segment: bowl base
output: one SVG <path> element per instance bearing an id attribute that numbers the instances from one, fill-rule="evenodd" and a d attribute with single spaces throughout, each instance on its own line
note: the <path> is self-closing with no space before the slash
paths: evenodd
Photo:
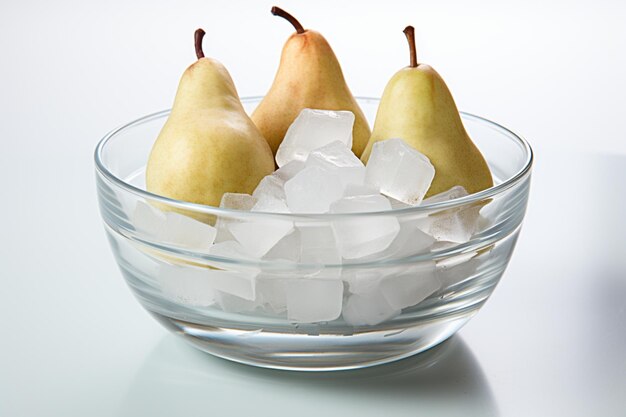
<path id="1" fill-rule="evenodd" d="M 160 323 L 195 347 L 212 355 L 244 364 L 266 368 L 302 371 L 326 371 L 356 369 L 388 363 L 420 353 L 443 342 L 455 333 L 476 313 L 477 309 L 463 314 L 430 321 L 406 327 L 380 328 L 360 331 L 357 327 L 351 335 L 327 334 L 314 334 L 298 332 L 280 332 L 263 329 L 255 330 L 207 326 L 167 317 L 155 312 L 150 312 Z"/>

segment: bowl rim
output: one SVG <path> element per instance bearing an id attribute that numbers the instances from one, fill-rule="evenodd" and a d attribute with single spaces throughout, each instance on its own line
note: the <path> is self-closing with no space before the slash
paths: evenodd
<path id="1" fill-rule="evenodd" d="M 287 213 L 255 212 L 233 209 L 229 209 L 178 200 L 155 194 L 128 183 L 111 172 L 106 166 L 102 159 L 103 149 L 111 139 L 126 129 L 146 123 L 169 114 L 172 109 L 166 109 L 146 115 L 119 126 L 109 132 L 99 140 L 94 152 L 94 158 L 97 172 L 111 182 L 125 191 L 145 199 L 157 201 L 166 205 L 205 214 L 228 216 L 269 216 L 294 220 L 299 219 L 329 219 L 351 217 L 362 217 L 386 215 L 405 215 L 463 206 L 491 198 L 511 188 L 523 180 L 531 171 L 534 159 L 533 149 L 523 136 L 498 123 L 474 114 L 460 111 L 462 118 L 472 119 L 486 124 L 495 129 L 503 132 L 518 143 L 524 151 L 526 158 L 521 169 L 512 176 L 501 183 L 479 192 L 451 200 L 403 208 L 371 212 L 337 213 Z M 240 99 L 242 103 L 260 101 L 264 96 L 247 96 Z M 380 102 L 380 98 L 360 96 L 354 96 L 359 101 L 373 101 Z"/>

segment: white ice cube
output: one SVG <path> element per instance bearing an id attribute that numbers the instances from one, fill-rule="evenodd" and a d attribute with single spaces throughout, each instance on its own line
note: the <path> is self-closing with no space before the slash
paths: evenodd
<path id="1" fill-rule="evenodd" d="M 436 275 L 435 263 L 429 261 L 411 265 L 408 269 L 393 276 L 389 276 L 382 280 L 380 284 L 380 289 L 387 302 L 395 309 L 400 309 L 412 306 L 417 304 L 439 289 L 441 284 Z"/>
<path id="2" fill-rule="evenodd" d="M 228 228 L 230 232 L 241 245 L 244 251 L 255 258 L 261 258 L 285 236 L 293 230 L 293 222 L 286 219 L 280 219 L 265 217 L 255 217 L 257 218 L 243 219 L 237 222 L 229 224 Z M 253 212 L 284 213 L 289 212 L 285 202 L 281 200 L 276 199 L 271 196 L 261 195 L 252 209 Z"/>
<path id="3" fill-rule="evenodd" d="M 289 162 L 295 160 L 305 161 L 310 151 L 335 141 L 340 141 L 350 148 L 352 147 L 352 130 L 355 118 L 353 113 L 349 111 L 333 111 L 325 110 L 303 109 L 293 122 L 288 129 L 284 138 L 276 153 L 276 162 L 280 168 Z"/>
<path id="4" fill-rule="evenodd" d="M 435 175 L 435 169 L 427 157 L 408 145 L 401 139 L 396 138 L 375 143 L 368 161 L 366 169 L 365 183 L 379 189 L 381 193 L 407 204 L 414 205 L 419 204 L 428 190 Z"/>
<path id="5" fill-rule="evenodd" d="M 240 297 L 244 299 L 251 300 L 255 299 L 255 278 L 260 272 L 259 268 L 237 261 L 244 261 L 252 259 L 251 255 L 236 241 L 227 241 L 215 244 L 209 249 L 208 254 L 218 258 L 224 259 L 223 261 L 218 259 L 205 261 L 212 267 L 207 270 L 207 276 L 213 289 L 222 292 Z"/>
<path id="6" fill-rule="evenodd" d="M 386 250 L 373 256 L 377 259 L 399 259 L 407 257 L 419 255 L 429 251 L 435 242 L 435 239 L 430 235 L 424 232 L 418 228 L 416 221 L 408 219 L 401 219 L 399 222 L 400 226 L 400 230 L 398 234 Z"/>
<path id="7" fill-rule="evenodd" d="M 300 235 L 297 229 L 280 239 L 263 257 L 264 259 L 271 260 L 280 260 L 295 263 L 299 261 L 300 257 Z"/>
<path id="8" fill-rule="evenodd" d="M 419 222 L 420 229 L 429 234 L 439 241 L 462 243 L 469 241 L 472 235 L 478 230 L 480 217 L 480 206 L 476 205 L 466 206 L 458 208 L 450 208 L 430 215 Z"/>
<path id="9" fill-rule="evenodd" d="M 360 268 L 346 269 L 341 278 L 347 283 L 349 292 L 353 294 L 366 295 L 374 291 L 379 291 L 380 284 L 385 279 L 401 275 L 409 268 L 405 265 L 397 265 L 385 266 L 379 265 L 374 268 Z"/>
<path id="10" fill-rule="evenodd" d="M 371 269 L 369 268 L 357 268 L 344 270 L 342 278 L 346 283 L 348 287 L 348 291 L 353 294 L 368 294 L 374 290 L 377 289 L 384 274 L 381 270 L 382 268 Z"/>
<path id="11" fill-rule="evenodd" d="M 446 258 L 437 262 L 437 275 L 441 283 L 442 290 L 460 283 L 472 277 L 476 274 L 477 270 L 482 264 L 489 257 L 489 253 L 479 256 L 477 252 L 473 251 L 468 253 Z"/>
<path id="12" fill-rule="evenodd" d="M 348 259 L 360 258 L 380 252 L 386 249 L 396 237 L 400 229 L 398 220 L 391 216 L 378 215 L 374 216 L 352 216 L 337 219 L 332 222 L 333 231 L 342 257 Z M 331 204 L 330 212 L 335 214 L 344 213 L 357 213 L 386 211 L 392 209 L 389 201 L 381 195 L 367 195 L 360 196 L 345 197 Z"/>
<path id="13" fill-rule="evenodd" d="M 232 240 L 223 242 L 215 243 L 208 251 L 209 254 L 215 256 L 231 260 L 240 260 L 253 259 L 252 254 L 247 251 L 239 242 Z"/>
<path id="14" fill-rule="evenodd" d="M 293 160 L 283 166 L 270 175 L 272 175 L 282 181 L 283 183 L 287 181 L 292 178 L 305 167 L 305 162 L 298 160 Z"/>
<path id="15" fill-rule="evenodd" d="M 464 187 L 458 185 L 453 187 L 448 190 L 429 197 L 425 199 L 421 203 L 421 205 L 438 203 L 466 196 L 469 194 Z"/>
<path id="16" fill-rule="evenodd" d="M 166 219 L 165 213 L 152 206 L 149 204 L 142 201 L 138 201 L 132 216 L 132 223 L 136 230 L 140 232 L 148 235 L 154 238 L 158 237 L 165 225 Z"/>
<path id="17" fill-rule="evenodd" d="M 247 194 L 231 193 L 225 193 L 222 197 L 220 205 L 220 208 L 245 211 L 250 211 L 257 202 L 257 198 Z M 217 235 L 214 242 L 223 242 L 225 241 L 234 240 L 234 238 L 228 229 L 228 224 L 239 221 L 235 218 L 232 218 L 225 215 L 219 215 L 216 221 L 215 226 L 217 231 Z"/>
<path id="18" fill-rule="evenodd" d="M 264 196 L 260 196 L 257 202 L 253 207 L 251 211 L 255 212 L 274 213 L 289 213 L 290 211 L 285 201 L 286 200 L 274 198 L 273 196 Z"/>
<path id="19" fill-rule="evenodd" d="M 332 228 L 326 225 L 301 224 L 297 225 L 300 236 L 300 264 L 318 265 L 321 267 L 332 265 L 340 265 L 342 260 Z M 315 277 L 331 279 L 340 277 L 342 270 L 338 267 L 327 267 L 315 272 Z"/>
<path id="20" fill-rule="evenodd" d="M 274 175 L 268 175 L 263 178 L 257 186 L 252 195 L 258 200 L 263 199 L 268 199 L 285 200 L 285 195 L 283 187 L 284 185 L 284 180 Z"/>
<path id="21" fill-rule="evenodd" d="M 282 278 L 268 277 L 262 274 L 257 278 L 257 288 L 256 286 L 258 300 L 268 312 L 278 314 L 283 313 L 287 311 L 287 283 L 292 280 Z"/>
<path id="22" fill-rule="evenodd" d="M 401 310 L 392 307 L 387 301 L 380 291 L 373 291 L 365 295 L 354 294 L 350 295 L 343 304 L 342 316 L 346 323 L 353 326 L 370 325 L 377 325 L 400 314 Z"/>
<path id="23" fill-rule="evenodd" d="M 379 190 L 370 186 L 366 185 L 356 184 L 347 184 L 344 190 L 343 197 L 360 196 L 369 195 L 380 195 Z"/>
<path id="24" fill-rule="evenodd" d="M 219 270 L 220 269 L 207 269 L 207 278 L 212 288 L 221 292 L 237 296 L 247 300 L 255 300 L 255 279 L 256 273 L 249 271 Z"/>
<path id="25" fill-rule="evenodd" d="M 316 166 L 337 173 L 344 187 L 350 184 L 362 185 L 365 177 L 365 167 L 359 158 L 342 142 L 336 141 L 317 149 L 313 150 L 309 155 L 306 161 L 306 167 Z"/>
<path id="26" fill-rule="evenodd" d="M 399 209 L 403 209 L 408 208 L 413 206 L 395 199 L 387 196 L 387 197 L 391 204 L 392 209 L 394 210 Z"/>
<path id="27" fill-rule="evenodd" d="M 343 185 L 337 173 L 329 171 L 317 166 L 314 166 L 305 168 L 285 183 L 284 189 L 288 206 L 292 213 L 323 213 L 327 212 L 331 203 L 342 197 L 343 191 Z"/>
<path id="28" fill-rule="evenodd" d="M 217 232 L 216 228 L 204 223 L 178 213 L 172 212 L 167 212 L 165 224 L 160 233 L 159 237 L 162 241 L 183 247 L 195 250 L 204 251 L 208 250 L 213 243 L 215 239 Z"/>
<path id="29" fill-rule="evenodd" d="M 252 208 L 252 211 L 280 213 L 288 213 L 290 211 L 286 204 L 285 183 L 299 173 L 304 167 L 304 162 L 300 161 L 292 161 L 276 171 L 274 173 L 263 178 L 253 193 L 258 200 L 257 204 Z"/>
<path id="30" fill-rule="evenodd" d="M 453 208 L 445 210 L 432 214 L 427 218 L 421 221 L 419 227 L 425 232 L 433 236 L 439 241 L 462 243 L 467 242 L 475 232 L 476 233 L 484 224 L 480 221 L 484 219 L 479 216 L 480 206 L 466 206 L 458 208 Z M 422 201 L 421 205 L 443 202 L 463 197 L 469 194 L 463 186 L 454 186 L 448 190 L 430 197 Z"/>
<path id="31" fill-rule="evenodd" d="M 255 300 L 247 300 L 237 296 L 230 294 L 218 291 L 216 291 L 215 295 L 216 303 L 223 311 L 233 313 L 241 313 L 252 312 L 258 307 L 259 303 Z"/>
<path id="32" fill-rule="evenodd" d="M 293 222 L 287 219 L 264 217 L 259 217 L 247 219 L 242 219 L 240 222 L 229 224 L 228 228 L 230 232 L 241 245 L 245 251 L 255 258 L 261 258 L 285 236 L 293 230 Z M 274 211 L 275 207 L 268 211 Z"/>
<path id="33" fill-rule="evenodd" d="M 302 278 L 288 281 L 286 290 L 288 319 L 297 322 L 309 323 L 330 321 L 339 317 L 341 313 L 343 294 L 343 282 L 338 280 L 311 279 Z"/>
<path id="34" fill-rule="evenodd" d="M 475 234 L 481 233 L 492 227 L 495 224 L 499 222 L 500 216 L 504 214 L 503 211 L 503 202 L 500 200 L 491 200 L 487 202 L 484 201 L 480 203 L 483 205 L 479 211 L 479 215 L 476 224 L 476 229 Z"/>
<path id="35" fill-rule="evenodd" d="M 215 257 L 224 259 L 224 261 L 218 260 L 207 261 L 211 268 L 207 269 L 207 274 L 214 289 L 230 294 L 239 296 L 245 299 L 254 299 L 255 277 L 259 274 L 260 270 L 256 267 L 247 265 L 235 261 L 245 261 L 253 259 L 251 255 L 236 241 L 227 241 L 214 244 L 209 250 L 208 254 Z"/>
<path id="36" fill-rule="evenodd" d="M 182 266 L 162 264 L 157 277 L 164 295 L 176 302 L 196 306 L 207 306 L 215 303 L 216 293 L 208 278 L 207 269 L 201 268 L 197 268 L 186 265 Z"/>

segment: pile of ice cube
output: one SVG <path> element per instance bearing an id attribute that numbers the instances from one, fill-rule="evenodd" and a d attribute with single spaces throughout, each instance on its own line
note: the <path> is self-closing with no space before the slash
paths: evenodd
<path id="1" fill-rule="evenodd" d="M 134 223 L 136 229 L 160 241 L 211 255 L 210 269 L 168 261 L 159 268 L 158 277 L 163 293 L 179 302 L 200 306 L 214 305 L 228 312 L 260 311 L 282 315 L 295 322 L 323 322 L 342 318 L 350 325 L 374 325 L 398 315 L 402 309 L 416 305 L 446 285 L 450 285 L 471 275 L 467 268 L 469 258 L 439 267 L 433 261 L 374 268 L 350 267 L 355 262 L 396 259 L 426 252 L 437 246 L 465 242 L 476 232 L 479 216 L 478 209 L 450 210 L 430 216 L 407 219 L 392 214 L 391 210 L 421 204 L 436 172 L 428 158 L 397 138 L 375 143 L 366 167 L 351 151 L 354 116 L 351 112 L 304 109 L 291 125 L 276 155 L 278 170 L 263 179 L 252 195 L 227 193 L 222 197 L 221 208 L 253 212 L 312 214 L 325 213 L 337 214 L 378 212 L 382 214 L 363 216 L 334 216 L 330 221 L 320 222 L 277 216 L 222 217 L 212 226 L 175 212 L 164 213 L 149 205 L 140 202 L 135 212 Z M 297 265 L 297 270 L 266 270 L 253 264 L 231 260 L 272 261 L 276 264 Z M 436 202 L 468 195 L 462 187 L 455 187 L 448 191 L 429 198 L 424 202 Z"/>

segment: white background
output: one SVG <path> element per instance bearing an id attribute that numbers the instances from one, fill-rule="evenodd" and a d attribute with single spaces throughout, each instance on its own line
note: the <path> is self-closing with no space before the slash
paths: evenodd
<path id="1" fill-rule="evenodd" d="M 181 344 L 144 313 L 125 286 L 110 254 L 97 211 L 92 153 L 97 140 L 114 127 L 145 114 L 170 107 L 181 72 L 194 61 L 193 32 L 198 26 L 206 29 L 204 52 L 222 61 L 232 74 L 241 96 L 264 94 L 273 80 L 283 42 L 293 31 L 288 23 L 268 13 L 273 3 L 265 1 L 107 1 L 24 1 L 0 4 L 0 285 L 0 416 L 71 415 L 241 415 L 246 412 L 262 415 L 381 415 L 452 414 L 462 411 L 464 415 L 626 415 L 626 224 L 626 137 L 624 130 L 626 83 L 626 6 L 617 0 L 561 2 L 529 1 L 279 2 L 306 26 L 321 31 L 333 46 L 354 94 L 379 97 L 389 77 L 409 61 L 403 29 L 409 23 L 416 27 L 419 61 L 433 65 L 447 81 L 461 109 L 498 121 L 527 137 L 536 152 L 536 161 L 528 215 L 514 257 L 498 289 L 479 315 L 442 349 L 423 357 L 350 375 L 310 376 L 258 370 L 207 357 Z"/>

